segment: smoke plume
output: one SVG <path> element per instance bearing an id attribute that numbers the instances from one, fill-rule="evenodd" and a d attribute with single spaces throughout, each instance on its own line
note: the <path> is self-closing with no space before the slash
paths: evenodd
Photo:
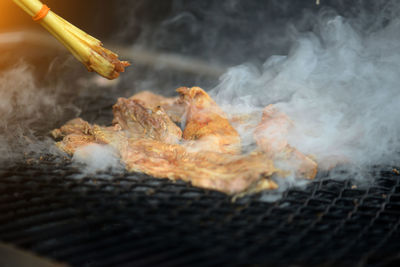
<path id="1" fill-rule="evenodd" d="M 48 85 L 39 84 L 33 68 L 24 62 L 21 62 L 1 72 L 0 74 L 0 163 L 14 162 L 29 156 L 38 156 L 44 154 L 58 154 L 58 150 L 54 148 L 53 141 L 48 138 L 48 132 L 66 117 L 72 114 L 76 114 L 80 111 L 71 103 L 71 99 L 66 96 L 66 87 L 64 83 L 57 81 Z"/>
<path id="2" fill-rule="evenodd" d="M 212 64 L 216 62 L 231 66 L 215 87 L 206 88 L 219 104 L 229 113 L 260 113 L 263 107 L 271 103 L 287 114 L 296 123 L 289 135 L 289 143 L 304 153 L 314 156 L 323 168 L 329 168 L 339 164 L 351 165 L 350 169 L 361 178 L 366 174 L 360 171 L 369 166 L 398 164 L 400 147 L 399 85 L 400 81 L 400 34 L 399 4 L 395 1 L 321 1 L 318 7 L 313 0 L 302 4 L 291 1 L 214 1 L 172 1 L 171 16 L 151 32 L 146 31 L 137 42 L 142 45 L 148 45 L 156 50 L 173 51 L 207 60 Z M 253 135 L 248 127 L 238 128 L 246 146 L 251 147 Z"/>
<path id="3" fill-rule="evenodd" d="M 221 104 L 235 103 L 248 107 L 260 108 L 272 103 L 295 121 L 295 127 L 289 137 L 290 143 L 305 153 L 314 155 L 320 163 L 333 166 L 338 163 L 349 163 L 355 166 L 363 167 L 380 164 L 395 164 L 399 163 L 400 139 L 399 93 L 400 75 L 400 19 L 393 19 L 382 28 L 362 31 L 359 22 L 345 18 L 330 12 L 320 14 L 318 23 L 311 32 L 298 33 L 288 55 L 269 57 L 260 68 L 250 63 L 232 67 L 221 79 L 221 83 L 211 92 Z"/>

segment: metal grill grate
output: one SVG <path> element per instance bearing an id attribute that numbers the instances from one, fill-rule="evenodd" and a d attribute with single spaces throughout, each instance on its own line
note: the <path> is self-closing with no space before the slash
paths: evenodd
<path id="1" fill-rule="evenodd" d="M 230 198 L 220 193 L 194 188 L 183 182 L 174 183 L 164 179 L 156 179 L 143 175 L 121 173 L 110 180 L 99 173 L 95 178 L 74 179 L 79 170 L 65 162 L 57 162 L 53 160 L 45 160 L 36 165 L 22 165 L 0 171 L 0 240 L 76 266 L 135 266 L 161 264 L 165 266 L 186 265 L 195 266 L 248 263 L 318 265 L 358 264 L 362 266 L 386 264 L 397 259 L 400 248 L 399 238 L 400 208 L 400 176 L 388 169 L 379 172 L 381 178 L 368 188 L 362 189 L 354 188 L 349 180 L 339 181 L 320 178 L 304 189 L 292 189 L 286 192 L 283 198 L 273 203 L 261 202 L 259 196 L 251 196 L 232 203 Z"/>

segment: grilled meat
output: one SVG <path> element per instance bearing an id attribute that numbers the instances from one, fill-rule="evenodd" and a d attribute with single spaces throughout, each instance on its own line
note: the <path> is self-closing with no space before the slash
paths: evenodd
<path id="1" fill-rule="evenodd" d="M 128 171 L 142 172 L 158 178 L 180 179 L 190 182 L 195 186 L 216 190 L 229 194 L 239 195 L 269 189 L 275 189 L 278 185 L 270 179 L 274 175 L 282 176 L 287 169 L 277 169 L 274 165 L 274 160 L 279 165 L 291 166 L 296 171 L 296 175 L 307 178 L 313 178 L 316 173 L 317 167 L 314 161 L 289 145 L 286 138 L 292 124 L 289 118 L 271 105 L 265 108 L 262 119 L 253 134 L 260 149 L 248 154 L 240 154 L 240 139 L 238 134 L 228 121 L 226 115 L 210 97 L 201 89 L 197 87 L 190 88 L 182 87 L 177 90 L 180 94 L 179 100 L 166 99 L 147 93 L 140 94 L 128 99 L 120 97 L 113 107 L 114 116 L 113 126 L 107 127 L 92 125 L 79 118 L 70 121 L 60 128 L 51 132 L 55 138 L 64 138 L 56 145 L 61 149 L 72 155 L 79 147 L 94 143 L 110 145 L 118 152 Z M 159 104 L 164 101 L 176 101 L 183 105 L 186 123 L 183 134 Z"/>
<path id="2" fill-rule="evenodd" d="M 288 145 L 287 138 L 288 132 L 292 124 L 291 120 L 283 113 L 277 110 L 274 105 L 269 105 L 264 108 L 262 118 L 254 133 L 254 136 L 257 144 L 264 152 L 269 154 L 272 157 L 277 154 L 282 152 Z"/>
<path id="3" fill-rule="evenodd" d="M 165 112 L 162 107 L 147 108 L 141 104 L 139 100 L 133 99 L 119 98 L 117 102 L 113 107 L 114 117 L 113 124 L 119 124 L 123 130 L 126 130 L 131 138 L 148 138 L 162 141 L 168 143 L 176 143 L 182 138 L 182 131 L 169 117 Z"/>
<path id="4" fill-rule="evenodd" d="M 158 107 L 162 107 L 173 122 L 180 123 L 185 111 L 185 107 L 183 103 L 179 97 L 170 97 L 170 98 L 155 94 L 148 91 L 144 91 L 133 95 L 130 99 L 138 100 L 144 106 L 150 109 L 153 109 Z"/>
<path id="5" fill-rule="evenodd" d="M 160 178 L 168 178 L 173 180 L 180 179 L 190 182 L 195 186 L 217 190 L 229 194 L 234 194 L 254 192 L 270 189 L 277 189 L 277 184 L 270 179 L 272 175 L 277 172 L 271 160 L 265 153 L 257 152 L 246 155 L 235 155 L 223 153 L 203 151 L 201 152 L 189 152 L 186 147 L 178 144 L 168 144 L 157 140 L 147 139 L 140 139 L 128 137 L 129 134 L 118 125 L 111 127 L 104 127 L 93 125 L 90 135 L 72 133 L 64 137 L 63 141 L 57 143 L 58 147 L 71 155 L 80 147 L 95 143 L 102 144 L 109 144 L 119 152 L 122 160 L 125 164 L 128 171 L 145 173 Z"/>
<path id="6" fill-rule="evenodd" d="M 126 131 L 122 130 L 122 128 L 117 124 L 111 127 L 105 127 L 97 125 L 95 125 L 94 124 L 92 133 L 97 143 L 103 144 L 107 144 L 112 146 L 118 150 L 123 149 L 123 147 L 128 145 L 129 135 L 130 134 Z M 135 138 L 130 138 L 133 139 Z M 141 139 L 136 139 L 139 140 Z"/>
<path id="7" fill-rule="evenodd" d="M 96 139 L 109 144 L 119 151 L 122 159 L 129 171 L 136 172 L 142 172 L 155 177 L 164 178 L 168 178 L 173 180 L 180 179 L 190 182 L 195 186 L 216 190 L 230 194 L 236 194 L 246 191 L 256 191 L 277 188 L 277 184 L 270 179 L 271 175 L 277 171 L 274 167 L 272 161 L 263 153 L 255 153 L 248 155 L 236 155 L 214 152 L 189 152 L 185 146 L 174 144 L 168 144 L 156 140 L 146 139 L 139 139 L 129 138 L 121 131 L 108 128 L 94 126 L 94 134 Z"/>
<path id="8" fill-rule="evenodd" d="M 61 127 L 52 131 L 51 134 L 55 139 L 58 139 L 70 134 L 85 134 L 85 135 L 89 134 L 91 129 L 91 125 L 87 122 L 80 118 L 76 118 L 69 121 Z"/>
<path id="9" fill-rule="evenodd" d="M 317 163 L 309 157 L 303 154 L 295 148 L 290 146 L 288 143 L 287 138 L 288 133 L 293 124 L 293 123 L 285 114 L 281 112 L 273 105 L 269 105 L 264 108 L 262 119 L 254 133 L 254 137 L 259 148 L 276 161 L 285 162 L 281 168 L 287 169 L 288 171 L 295 170 L 295 176 L 309 179 L 313 179 L 317 173 Z"/>
<path id="10" fill-rule="evenodd" d="M 69 121 L 64 125 L 58 129 L 52 130 L 51 135 L 56 139 L 63 139 L 55 144 L 62 150 L 71 155 L 73 155 L 77 148 L 97 142 L 92 134 L 92 126 L 87 122 L 80 118 L 76 118 Z"/>
<path id="11" fill-rule="evenodd" d="M 76 133 L 72 133 L 65 136 L 62 141 L 56 143 L 57 148 L 58 147 L 65 152 L 70 155 L 73 155 L 78 148 L 88 145 L 97 143 L 96 142 L 95 137 L 91 135 L 80 134 Z"/>
<path id="12" fill-rule="evenodd" d="M 318 165 L 310 156 L 306 156 L 294 147 L 288 145 L 284 150 L 281 157 L 277 156 L 276 159 L 281 160 L 279 161 L 285 162 L 285 167 L 281 167 L 282 169 L 287 168 L 292 172 L 294 171 L 295 176 L 299 178 L 314 179 L 317 174 L 318 169 Z"/>
<path id="13" fill-rule="evenodd" d="M 189 153 L 183 146 L 166 144 L 151 140 L 129 140 L 129 145 L 119 152 L 129 171 L 139 171 L 159 178 L 167 177 L 171 179 L 181 179 L 185 181 L 189 181 L 195 186 L 216 190 L 230 194 L 235 194 L 250 190 L 262 182 L 264 189 L 274 189 L 278 187 L 270 178 L 272 174 L 276 172 L 272 162 L 265 154 L 259 153 L 247 156 L 226 154 L 215 152 L 207 152 Z"/>
<path id="14" fill-rule="evenodd" d="M 183 135 L 184 140 L 197 141 L 189 143 L 191 147 L 194 151 L 198 150 L 202 150 L 226 153 L 237 154 L 241 151 L 239 135 L 229 122 L 225 114 L 204 90 L 198 87 L 188 88 L 186 87 L 182 87 L 176 90 L 180 93 L 182 101 L 186 104 L 186 123 Z"/>

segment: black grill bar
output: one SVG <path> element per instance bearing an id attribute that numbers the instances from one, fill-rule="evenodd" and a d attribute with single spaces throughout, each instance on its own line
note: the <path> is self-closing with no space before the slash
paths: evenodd
<path id="1" fill-rule="evenodd" d="M 328 179 L 322 175 L 303 190 L 294 188 L 284 193 L 282 198 L 272 203 L 263 202 L 260 195 L 249 196 L 233 202 L 231 198 L 221 193 L 195 188 L 184 182 L 172 182 L 165 179 L 156 179 L 145 175 L 124 173 L 111 175 L 107 172 L 76 179 L 79 172 L 71 162 L 50 158 L 34 165 L 22 164 L 0 171 L 0 240 L 74 266 L 151 266 L 158 265 L 169 266 L 188 265 L 192 266 L 263 263 L 269 265 L 321 265 L 334 266 L 346 264 L 357 264 L 361 266 L 378 266 L 383 263 L 378 258 L 385 258 L 385 265 L 397 259 L 400 248 L 399 240 L 400 208 L 400 176 L 386 166 L 375 170 L 378 178 L 367 186 L 356 187 L 344 172 L 342 181 Z"/>

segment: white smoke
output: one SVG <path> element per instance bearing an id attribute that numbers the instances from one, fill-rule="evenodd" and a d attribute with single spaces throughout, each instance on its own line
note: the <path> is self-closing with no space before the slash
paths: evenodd
<path id="1" fill-rule="evenodd" d="M 397 103 L 400 97 L 398 86 L 400 82 L 400 3 L 392 0 L 323 1 L 317 6 L 314 1 L 247 1 L 225 0 L 184 1 L 173 0 L 169 17 L 156 27 L 144 32 L 137 42 L 158 51 L 172 51 L 227 66 L 238 65 L 227 70 L 216 87 L 206 84 L 205 89 L 215 88 L 209 92 L 228 114 L 235 116 L 249 113 L 256 114 L 248 124 L 235 124 L 241 136 L 244 149 L 248 151 L 254 148 L 253 131 L 260 118 L 263 107 L 271 103 L 290 116 L 296 125 L 289 135 L 289 143 L 304 153 L 313 155 L 318 161 L 321 168 L 329 168 L 341 163 L 350 165 L 348 177 L 367 178 L 367 167 L 375 165 L 398 165 L 400 158 L 400 128 Z M 186 86 L 204 86 L 200 78 L 196 84 L 181 82 Z M 287 179 L 282 186 L 298 184 L 296 180 Z M 341 173 L 337 177 L 333 171 L 331 177 L 344 179 Z"/>
<path id="2" fill-rule="evenodd" d="M 75 106 L 71 104 L 70 99 L 61 98 L 66 87 L 63 83 L 57 82 L 51 86 L 47 86 L 39 85 L 35 76 L 33 68 L 25 63 L 21 62 L 6 70 L 0 72 L 0 165 L 9 162 L 14 162 L 25 157 L 39 157 L 45 153 L 55 154 L 59 153 L 54 147 L 53 142 L 47 135 L 47 131 L 51 130 L 57 122 L 62 120 L 63 116 L 69 114 L 76 114 L 79 112 Z"/>
<path id="3" fill-rule="evenodd" d="M 360 21 L 346 19 L 331 13 L 327 16 L 323 16 L 311 32 L 298 33 L 289 55 L 269 57 L 261 67 L 248 63 L 234 67 L 221 77 L 221 82 L 211 93 L 222 106 L 235 104 L 239 107 L 252 107 L 256 110 L 273 103 L 295 121 L 295 127 L 289 137 L 289 143 L 304 153 L 314 155 L 322 165 L 333 165 L 339 163 L 349 163 L 358 168 L 379 164 L 398 164 L 400 157 L 400 43 L 400 19 L 395 18 L 379 29 L 367 30 L 360 25 Z"/>
<path id="4" fill-rule="evenodd" d="M 105 145 L 95 144 L 91 144 L 77 149 L 72 158 L 73 162 L 85 165 L 81 170 L 82 171 L 77 178 L 85 177 L 83 176 L 87 175 L 91 175 L 95 174 L 99 172 L 111 171 L 112 173 L 123 172 L 124 169 L 122 164 L 119 159 L 119 155 L 112 147 Z"/>

